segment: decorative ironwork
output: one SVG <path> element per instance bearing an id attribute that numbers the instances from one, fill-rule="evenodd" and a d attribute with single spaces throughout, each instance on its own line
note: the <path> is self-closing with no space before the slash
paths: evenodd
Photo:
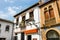
<path id="1" fill-rule="evenodd" d="M 26 27 L 25 26 L 25 21 L 21 21 L 20 26 L 22 28 Z"/>

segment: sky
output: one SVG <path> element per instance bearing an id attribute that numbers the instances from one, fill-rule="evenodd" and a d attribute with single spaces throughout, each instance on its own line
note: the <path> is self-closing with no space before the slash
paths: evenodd
<path id="1" fill-rule="evenodd" d="M 13 21 L 14 19 L 14 17 L 13 16 L 25 9 L 34 4 L 38 2 L 40 0 L 0 0 L 0 18 Z"/>

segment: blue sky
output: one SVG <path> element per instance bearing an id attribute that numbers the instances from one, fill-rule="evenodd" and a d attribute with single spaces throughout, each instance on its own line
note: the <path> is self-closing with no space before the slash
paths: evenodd
<path id="1" fill-rule="evenodd" d="M 0 18 L 1 18 L 13 21 L 14 19 L 14 17 L 13 16 L 18 13 L 32 5 L 39 1 L 40 0 L 0 0 Z"/>

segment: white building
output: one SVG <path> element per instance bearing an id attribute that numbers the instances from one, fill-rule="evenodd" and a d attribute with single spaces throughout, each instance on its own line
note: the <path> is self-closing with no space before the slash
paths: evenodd
<path id="1" fill-rule="evenodd" d="M 8 20 L 2 19 L 0 17 L 0 40 L 12 40 L 13 38 L 12 34 L 13 36 L 13 22 L 12 22 Z"/>
<path id="2" fill-rule="evenodd" d="M 13 36 L 15 36 L 15 40 L 43 40 L 41 38 L 40 25 L 40 15 L 39 17 L 40 13 L 40 8 L 38 7 L 39 3 L 37 3 L 28 8 L 24 10 L 18 14 L 17 14 L 13 17 L 15 17 L 14 24 L 15 22 L 14 31 L 15 35 Z"/>

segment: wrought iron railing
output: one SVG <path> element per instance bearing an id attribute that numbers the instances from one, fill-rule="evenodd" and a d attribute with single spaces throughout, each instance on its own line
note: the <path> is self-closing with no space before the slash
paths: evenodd
<path id="1" fill-rule="evenodd" d="M 21 21 L 20 26 L 19 24 L 20 28 L 24 28 L 25 26 L 25 21 Z"/>

